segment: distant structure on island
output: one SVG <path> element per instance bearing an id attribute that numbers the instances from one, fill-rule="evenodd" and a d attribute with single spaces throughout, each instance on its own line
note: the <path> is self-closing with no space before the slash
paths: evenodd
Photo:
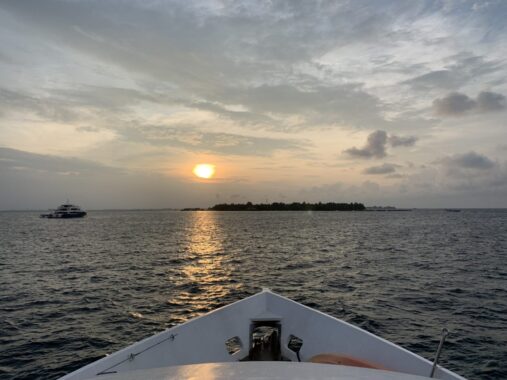
<path id="1" fill-rule="evenodd" d="M 366 209 L 363 203 L 336 203 L 332 202 L 324 203 L 309 203 L 303 202 L 283 203 L 277 202 L 269 204 L 254 204 L 250 202 L 243 204 L 218 204 L 209 208 L 209 210 L 216 211 L 363 211 Z"/>
<path id="2" fill-rule="evenodd" d="M 401 209 L 391 206 L 373 206 L 369 207 L 366 207 L 365 210 L 368 211 L 411 211 L 411 209 Z"/>

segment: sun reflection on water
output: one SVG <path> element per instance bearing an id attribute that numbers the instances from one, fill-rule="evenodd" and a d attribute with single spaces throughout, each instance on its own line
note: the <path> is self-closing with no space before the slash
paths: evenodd
<path id="1" fill-rule="evenodd" d="M 176 280 L 177 288 L 181 290 L 168 302 L 185 306 L 193 311 L 189 317 L 193 317 L 213 309 L 222 304 L 231 291 L 239 287 L 232 279 L 234 268 L 231 255 L 224 251 L 223 243 L 225 238 L 218 214 L 207 211 L 188 213 L 188 225 L 183 250 L 185 264 L 181 268 Z"/>

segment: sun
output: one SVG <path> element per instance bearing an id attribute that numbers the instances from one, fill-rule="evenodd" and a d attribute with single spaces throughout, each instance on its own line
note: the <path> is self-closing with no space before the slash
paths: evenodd
<path id="1" fill-rule="evenodd" d="M 215 165 L 209 164 L 198 164 L 193 168 L 193 172 L 197 177 L 205 179 L 209 179 L 213 177 L 215 173 Z"/>

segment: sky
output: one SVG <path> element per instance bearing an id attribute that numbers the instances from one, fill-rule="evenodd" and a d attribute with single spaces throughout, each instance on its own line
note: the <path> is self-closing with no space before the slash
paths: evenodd
<path id="1" fill-rule="evenodd" d="M 88 209 L 206 207 L 218 203 L 317 201 L 351 202 L 402 207 L 507 207 L 507 2 L 502 0 L 408 1 L 288 1 L 28 0 L 0 0 L 0 209 L 48 209 L 69 200 Z M 198 179 L 191 171 L 197 163 L 215 164 L 216 174 L 212 179 Z"/>

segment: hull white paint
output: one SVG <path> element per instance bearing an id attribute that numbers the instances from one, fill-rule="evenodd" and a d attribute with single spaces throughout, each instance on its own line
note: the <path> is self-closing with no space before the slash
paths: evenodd
<path id="1" fill-rule="evenodd" d="M 239 363 L 213 363 L 176 366 L 133 371 L 127 373 L 102 375 L 100 380 L 161 380 L 204 379 L 208 380 L 221 379 L 233 379 L 278 380 L 282 379 L 299 380 L 317 379 L 352 380 L 427 380 L 427 377 L 385 371 L 337 365 L 330 365 L 309 363 L 279 362 L 243 362 Z"/>
<path id="2" fill-rule="evenodd" d="M 153 370 L 157 368 L 208 363 L 223 363 L 236 362 L 248 356 L 252 321 L 279 320 L 281 325 L 281 356 L 297 363 L 297 355 L 288 348 L 289 336 L 294 335 L 304 340 L 300 355 L 302 363 L 314 356 L 323 353 L 337 353 L 361 359 L 399 373 L 428 377 L 433 363 L 388 341 L 378 337 L 359 328 L 266 290 L 260 293 L 209 313 L 134 344 L 61 378 L 61 380 L 78 380 L 117 375 L 121 378 L 134 375 L 141 379 L 147 379 L 141 370 Z M 434 378 L 450 380 L 465 379 L 458 375 L 438 366 Z M 225 342 L 232 337 L 239 337 L 242 343 L 242 348 L 233 354 L 229 354 Z M 381 379 L 384 377 L 365 376 L 364 369 L 347 367 L 363 379 Z M 266 366 L 267 362 L 240 362 L 236 366 L 258 366 L 259 371 Z M 316 368 L 331 367 L 343 367 L 316 363 Z M 369 370 L 366 374 L 376 373 L 385 374 L 387 371 Z M 314 378 L 325 378 L 316 373 Z M 238 378 L 234 376 L 224 378 Z"/>

